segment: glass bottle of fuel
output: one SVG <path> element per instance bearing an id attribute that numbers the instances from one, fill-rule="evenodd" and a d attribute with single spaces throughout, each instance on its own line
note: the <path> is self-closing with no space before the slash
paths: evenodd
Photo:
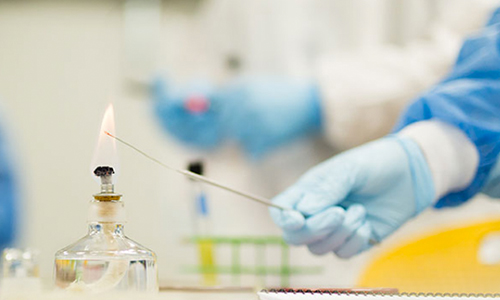
<path id="1" fill-rule="evenodd" d="M 86 236 L 74 243 L 58 251 L 55 256 L 55 284 L 57 288 L 74 291 L 86 291 L 94 293 L 113 291 L 148 291 L 152 292 L 159 291 L 156 262 L 156 256 L 154 252 L 135 242 L 124 235 L 125 210 L 121 195 L 114 193 L 114 187 L 111 181 L 111 177 L 114 172 L 111 167 L 99 167 L 94 171 L 95 175 L 101 177 L 101 192 L 95 195 L 89 206 L 88 217 L 89 232 Z"/>

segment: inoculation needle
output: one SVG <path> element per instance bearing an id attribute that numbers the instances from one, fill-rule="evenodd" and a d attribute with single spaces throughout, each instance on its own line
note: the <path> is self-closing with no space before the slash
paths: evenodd
<path id="1" fill-rule="evenodd" d="M 254 201 L 268 206 L 274 207 L 281 210 L 290 210 L 290 209 L 276 204 L 271 202 L 269 199 L 238 190 L 227 186 L 201 175 L 185 170 L 178 169 L 168 165 L 162 162 L 146 153 L 129 143 L 117 137 L 106 131 L 104 131 L 106 135 L 111 137 L 125 145 L 133 149 L 149 159 L 166 168 L 184 175 L 192 179 L 197 180 L 233 193 Z"/>

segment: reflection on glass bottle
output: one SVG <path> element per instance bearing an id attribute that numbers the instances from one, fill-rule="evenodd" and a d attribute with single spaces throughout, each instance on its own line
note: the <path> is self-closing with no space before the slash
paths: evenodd
<path id="1" fill-rule="evenodd" d="M 94 195 L 94 200 L 90 203 L 88 216 L 89 230 L 87 235 L 73 244 L 62 249 L 56 253 L 55 262 L 55 287 L 75 291 L 103 292 L 110 291 L 158 291 L 158 283 L 155 253 L 126 237 L 123 231 L 125 219 L 125 212 L 124 205 L 119 194 L 115 194 L 110 179 L 114 169 L 107 167 L 96 168 L 95 174 L 101 177 L 101 193 Z"/>

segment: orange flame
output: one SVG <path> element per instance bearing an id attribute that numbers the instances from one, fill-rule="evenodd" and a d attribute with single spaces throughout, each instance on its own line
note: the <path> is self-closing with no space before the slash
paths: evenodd
<path id="1" fill-rule="evenodd" d="M 94 178 L 93 171 L 99 166 L 107 166 L 112 167 L 115 171 L 115 178 L 119 171 L 119 163 L 116 144 L 116 140 L 107 136 L 116 134 L 114 112 L 113 105 L 109 104 L 106 110 L 102 121 L 98 138 L 94 153 L 90 167 L 91 169 L 92 175 Z"/>

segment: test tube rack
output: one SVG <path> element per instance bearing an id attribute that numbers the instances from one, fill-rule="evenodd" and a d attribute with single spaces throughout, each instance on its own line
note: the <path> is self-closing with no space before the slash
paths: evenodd
<path id="1" fill-rule="evenodd" d="M 242 275 L 253 275 L 258 277 L 260 286 L 265 286 L 266 277 L 271 276 L 280 276 L 280 286 L 289 286 L 290 278 L 293 275 L 315 275 L 323 273 L 323 267 L 319 266 L 292 266 L 290 259 L 290 250 L 288 246 L 281 237 L 273 236 L 245 236 L 241 237 L 219 236 L 194 236 L 184 240 L 199 247 L 202 244 L 212 244 L 215 252 L 222 247 L 230 247 L 230 265 L 217 265 L 215 262 L 212 266 L 202 265 L 187 266 L 183 267 L 183 272 L 191 274 L 204 274 L 231 275 L 231 280 L 233 285 L 240 285 Z M 268 265 L 266 258 L 266 250 L 271 248 L 279 247 L 280 257 L 278 265 Z M 255 254 L 255 260 L 253 265 L 244 261 L 245 259 L 242 255 L 242 247 L 252 247 Z"/>

